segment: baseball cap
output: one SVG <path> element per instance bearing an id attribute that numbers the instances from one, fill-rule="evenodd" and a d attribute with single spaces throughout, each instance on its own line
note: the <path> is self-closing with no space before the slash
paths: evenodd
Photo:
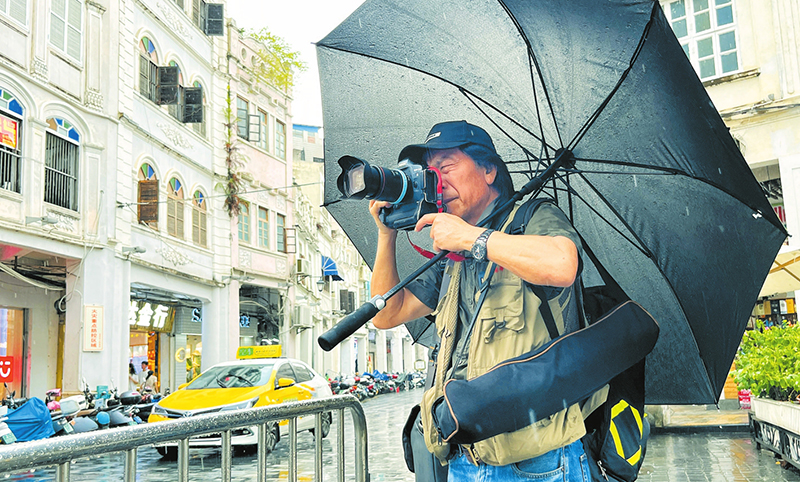
<path id="1" fill-rule="evenodd" d="M 496 151 L 490 136 L 484 129 L 462 120 L 460 121 L 449 121 L 436 124 L 431 129 L 424 143 L 408 145 L 401 150 L 398 160 L 408 159 L 415 163 L 422 164 L 423 157 L 426 152 L 432 150 L 450 149 L 468 144 L 474 144 L 483 146 L 496 153 Z"/>

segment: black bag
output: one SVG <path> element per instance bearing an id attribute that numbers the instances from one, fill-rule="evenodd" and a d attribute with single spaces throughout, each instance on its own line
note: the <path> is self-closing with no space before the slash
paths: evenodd
<path id="1" fill-rule="evenodd" d="M 645 456 L 646 446 L 650 431 L 650 425 L 644 414 L 644 359 L 613 379 L 609 384 L 610 389 L 606 402 L 589 416 L 585 421 L 587 433 L 582 439 L 587 456 L 590 461 L 591 480 L 595 482 L 608 481 L 631 482 L 636 480 Z"/>
<path id="2" fill-rule="evenodd" d="M 420 418 L 420 406 L 416 405 L 412 408 L 402 433 L 402 439 L 405 461 L 408 469 L 415 474 L 415 478 L 416 482 L 446 482 L 448 474 L 448 467 L 441 464 L 432 453 L 428 451 L 422 433 L 422 426 Z"/>

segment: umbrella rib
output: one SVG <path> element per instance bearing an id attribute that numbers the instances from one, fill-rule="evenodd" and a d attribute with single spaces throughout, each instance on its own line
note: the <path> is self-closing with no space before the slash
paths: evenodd
<path id="1" fill-rule="evenodd" d="M 453 82 L 447 79 L 420 69 L 394 61 L 376 57 L 363 53 L 322 44 L 317 44 L 317 49 L 322 48 L 342 52 L 367 58 L 408 69 L 434 78 L 454 87 L 463 93 L 467 93 L 488 106 L 497 113 L 527 133 L 541 143 L 546 144 L 544 139 L 540 138 L 528 128 L 509 116 L 505 113 L 473 92 L 467 90 Z M 555 151 L 553 146 L 547 146 Z"/>
<path id="2" fill-rule="evenodd" d="M 776 216 L 765 216 L 763 212 L 758 208 L 744 201 L 727 188 L 708 179 L 696 176 L 678 169 L 659 166 L 646 165 L 635 163 L 606 160 L 578 158 L 579 161 L 591 162 L 625 166 L 663 172 L 665 174 L 683 176 L 706 184 L 738 201 L 753 211 L 763 216 L 778 229 L 785 232 L 785 229 Z M 633 175 L 653 175 L 656 173 L 626 173 Z M 587 171 L 581 170 L 582 173 L 592 173 L 592 171 Z M 620 172 L 615 172 L 611 174 L 627 174 Z"/>
<path id="3" fill-rule="evenodd" d="M 604 222 L 644 255 L 652 259 L 654 258 L 653 254 L 646 248 L 644 244 L 633 231 L 631 227 L 624 221 L 616 210 L 602 197 L 597 189 L 587 180 L 581 174 L 581 177 L 604 202 L 606 205 L 623 225 L 633 234 L 633 240 L 604 216 L 595 208 L 582 196 L 570 186 L 561 189 L 566 191 L 578 198 L 581 201 Z M 556 176 L 560 178 L 561 176 Z"/>
<path id="4" fill-rule="evenodd" d="M 555 116 L 555 111 L 537 59 L 535 55 L 531 44 L 521 25 L 503 0 L 498 0 L 498 2 L 505 11 L 517 29 L 521 37 L 524 41 L 527 47 L 529 59 L 529 63 L 532 62 L 541 83 L 543 92 L 551 113 L 554 127 L 559 139 L 559 145 L 563 147 L 563 143 Z M 542 130 L 542 138 L 544 138 L 543 129 L 537 97 L 534 76 L 532 67 L 531 71 L 533 94 L 539 120 L 540 129 Z"/>
<path id="5" fill-rule="evenodd" d="M 670 279 L 667 277 L 662 268 L 655 260 L 655 256 L 648 250 L 644 251 L 640 249 L 646 256 L 652 260 L 655 267 L 659 272 L 672 293 L 681 310 L 685 318 L 687 312 Z M 620 215 L 600 193 L 594 185 L 587 179 L 582 174 L 578 174 L 590 187 L 626 227 L 635 238 L 641 244 L 641 248 L 647 248 L 636 234 Z M 712 382 L 708 372 L 708 367 L 701 354 L 696 338 L 693 335 L 692 340 L 703 365 L 705 369 L 701 370 L 705 376 L 707 385 L 712 391 L 717 389 Z M 591 207 L 584 199 L 573 190 L 573 193 L 587 205 Z M 608 222 L 601 214 L 600 218 Z M 689 325 L 690 330 L 694 331 L 690 323 Z M 613 228 L 615 226 L 609 224 Z M 632 243 L 634 247 L 638 247 Z"/>
<path id="6" fill-rule="evenodd" d="M 530 156 L 528 159 L 520 161 L 529 163 L 534 159 L 539 165 L 543 164 L 541 158 L 535 155 L 513 137 L 510 135 L 491 118 L 475 101 L 472 97 L 472 94 L 461 88 L 458 88 L 466 98 L 499 130 L 509 139 L 517 145 L 526 155 Z M 543 132 L 541 141 L 543 145 L 546 145 Z M 496 109 L 492 105 L 492 109 Z"/>
<path id="7" fill-rule="evenodd" d="M 584 125 L 578 132 L 567 148 L 573 150 L 597 119 L 619 89 L 631 71 L 643 48 L 652 26 L 656 11 L 660 6 L 659 2 L 654 2 L 650 18 L 644 29 L 639 42 L 632 56 L 628 66 L 623 72 L 613 89 L 590 117 Z"/>

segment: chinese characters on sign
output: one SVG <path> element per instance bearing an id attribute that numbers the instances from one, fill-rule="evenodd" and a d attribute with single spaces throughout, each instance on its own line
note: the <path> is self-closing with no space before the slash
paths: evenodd
<path id="1" fill-rule="evenodd" d="M 136 329 L 144 331 L 150 331 L 171 332 L 174 319 L 174 307 L 154 303 L 131 300 L 129 315 L 129 324 L 131 329 Z"/>
<path id="2" fill-rule="evenodd" d="M 250 316 L 245 314 L 241 314 L 240 317 L 240 323 L 239 321 L 240 327 L 246 328 L 248 328 L 251 326 L 250 317 Z"/>
<path id="3" fill-rule="evenodd" d="M 15 362 L 14 357 L 10 356 L 0 356 L 0 382 L 6 383 L 10 383 L 14 381 L 13 373 L 14 363 Z"/>
<path id="4" fill-rule="evenodd" d="M 3 115 L 0 115 L 0 143 L 17 150 L 18 121 L 17 121 Z"/>
<path id="5" fill-rule="evenodd" d="M 83 334 L 84 332 L 83 343 L 83 351 L 102 351 L 103 347 L 103 333 L 104 311 L 103 306 L 93 305 L 86 305 L 84 313 Z"/>

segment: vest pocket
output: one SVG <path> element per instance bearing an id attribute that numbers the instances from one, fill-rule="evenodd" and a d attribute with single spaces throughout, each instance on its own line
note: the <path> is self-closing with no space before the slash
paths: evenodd
<path id="1" fill-rule="evenodd" d="M 525 328 L 525 320 L 523 315 L 524 299 L 521 282 L 504 283 L 492 285 L 493 294 L 486 299 L 480 313 L 481 331 L 484 343 L 490 343 L 521 331 Z"/>

